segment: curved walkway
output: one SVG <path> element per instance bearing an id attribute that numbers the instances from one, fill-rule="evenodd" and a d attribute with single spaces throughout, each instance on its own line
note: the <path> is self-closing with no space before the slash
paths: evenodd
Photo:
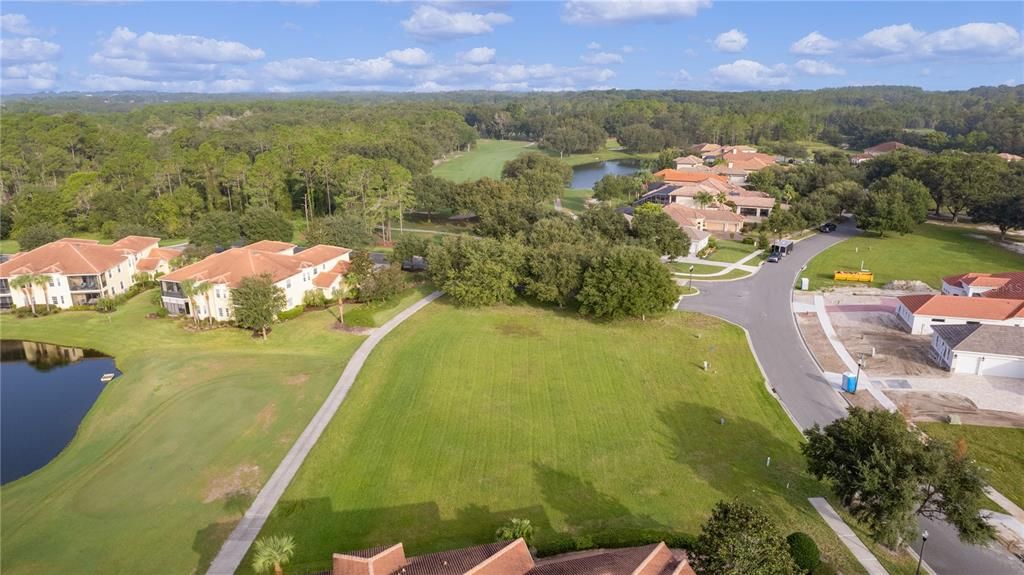
<path id="1" fill-rule="evenodd" d="M 207 575 L 231 575 L 236 571 L 252 543 L 258 535 L 270 513 L 294 477 L 306 457 L 342 403 L 366 360 L 377 344 L 392 330 L 421 309 L 443 294 L 437 290 L 408 307 L 375 331 L 360 346 L 349 361 L 336 384 L 320 408 L 259 493 L 243 517 L 225 542 L 207 571 Z"/>
<path id="2" fill-rule="evenodd" d="M 672 260 L 674 263 L 691 264 L 696 264 L 724 268 L 720 271 L 709 274 L 690 274 L 686 272 L 672 272 L 674 276 L 678 276 L 688 278 L 692 276 L 693 281 L 698 281 L 705 278 L 712 278 L 728 274 L 732 271 L 738 269 L 754 274 L 760 270 L 761 265 L 746 265 L 747 262 L 755 258 L 761 254 L 763 250 L 758 249 L 741 259 L 735 262 L 722 262 L 698 258 L 693 256 L 689 256 Z"/>

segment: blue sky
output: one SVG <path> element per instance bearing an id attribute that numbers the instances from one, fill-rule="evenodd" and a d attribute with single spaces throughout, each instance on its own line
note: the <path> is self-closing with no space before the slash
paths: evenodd
<path id="1" fill-rule="evenodd" d="M 716 0 L 567 0 L 544 2 L 175 2 L 4 2 L 2 6 L 2 92 L 142 90 L 213 92 L 353 90 L 435 91 L 453 89 L 548 90 L 615 88 L 744 90 L 816 88 L 855 85 L 901 84 L 940 90 L 1024 82 L 1024 9 L 1020 2 L 736 2 Z"/>

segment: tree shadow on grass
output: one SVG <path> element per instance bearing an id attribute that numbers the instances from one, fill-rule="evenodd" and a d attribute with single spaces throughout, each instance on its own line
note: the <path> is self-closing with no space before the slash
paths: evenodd
<path id="1" fill-rule="evenodd" d="M 668 529 L 665 525 L 659 523 L 647 515 L 636 514 L 632 512 L 619 500 L 598 490 L 591 482 L 582 480 L 578 477 L 537 462 L 533 463 L 535 479 L 547 505 L 563 514 L 570 531 L 576 533 L 612 528 Z"/>
<path id="2" fill-rule="evenodd" d="M 659 411 L 659 418 L 665 426 L 665 436 L 670 457 L 689 468 L 709 486 L 722 493 L 722 499 L 736 498 L 758 506 L 778 518 L 796 513 L 812 518 L 816 516 L 806 497 L 827 495 L 827 489 L 805 473 L 804 459 L 797 446 L 780 439 L 779 433 L 757 422 L 722 412 L 704 405 L 685 402 L 677 402 Z"/>
<path id="3" fill-rule="evenodd" d="M 329 568 L 333 553 L 351 551 L 402 542 L 408 556 L 493 542 L 497 528 L 512 518 L 525 518 L 530 520 L 536 531 L 548 532 L 552 529 L 544 508 L 540 505 L 494 512 L 487 506 L 471 504 L 456 510 L 453 516 L 445 517 L 436 502 L 430 502 L 373 508 L 336 510 L 328 497 L 297 500 L 282 500 L 275 508 L 260 535 L 289 534 L 296 539 L 296 551 L 289 570 L 298 573 Z M 204 573 L 237 522 L 227 521 L 212 524 L 197 532 L 192 549 L 200 555 L 195 573 Z M 239 573 L 250 573 L 251 551 L 243 561 Z"/>

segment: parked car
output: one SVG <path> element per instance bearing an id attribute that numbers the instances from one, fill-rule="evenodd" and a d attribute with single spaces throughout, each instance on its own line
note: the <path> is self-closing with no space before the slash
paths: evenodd
<path id="1" fill-rule="evenodd" d="M 835 231 L 837 228 L 836 224 L 831 222 L 827 222 L 820 226 L 819 230 L 824 233 L 829 233 Z"/>
<path id="2" fill-rule="evenodd" d="M 776 252 L 777 253 L 773 253 L 767 258 L 767 262 L 772 263 L 777 263 L 781 260 L 782 256 L 780 253 Z"/>

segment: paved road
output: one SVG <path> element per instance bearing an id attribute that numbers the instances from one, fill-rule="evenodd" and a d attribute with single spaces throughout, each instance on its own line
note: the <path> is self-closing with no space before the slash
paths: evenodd
<path id="1" fill-rule="evenodd" d="M 807 428 L 816 423 L 824 425 L 845 415 L 847 404 L 826 382 L 799 335 L 790 306 L 792 291 L 802 267 L 815 255 L 826 248 L 859 232 L 849 223 L 830 234 L 819 234 L 799 242 L 791 255 L 776 264 L 766 263 L 761 271 L 746 279 L 728 282 L 694 282 L 701 292 L 698 296 L 683 298 L 676 308 L 715 315 L 743 326 L 749 331 L 755 353 L 769 381 L 799 426 Z M 1024 574 L 1024 564 L 1001 548 L 971 546 L 960 543 L 953 529 L 945 523 L 923 520 L 920 525 L 930 533 L 924 560 L 940 575 L 989 575 Z M 913 547 L 921 548 L 919 539 Z"/>
<path id="2" fill-rule="evenodd" d="M 359 347 L 348 362 L 338 381 L 318 411 L 294 444 L 223 545 L 208 570 L 206 575 L 232 575 L 239 566 L 245 555 L 262 528 L 266 520 L 312 448 L 340 406 L 370 353 L 383 337 L 409 317 L 442 295 L 442 292 L 433 292 L 407 308 L 373 332 Z"/>

